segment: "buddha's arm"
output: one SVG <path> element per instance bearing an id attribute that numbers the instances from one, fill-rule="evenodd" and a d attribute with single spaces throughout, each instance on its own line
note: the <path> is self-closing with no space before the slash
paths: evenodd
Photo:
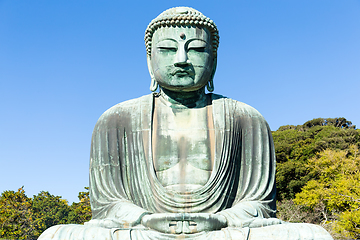
<path id="1" fill-rule="evenodd" d="M 222 211 L 216 214 L 224 216 L 227 220 L 228 226 L 235 227 L 258 227 L 272 225 L 281 223 L 282 221 L 278 219 L 274 218 L 274 211 L 267 207 L 263 203 L 255 201 L 247 201 L 249 202 L 244 201 L 237 204 L 231 208 Z"/>
<path id="2" fill-rule="evenodd" d="M 140 224 L 141 218 L 144 214 L 148 214 L 148 211 L 133 203 L 133 196 L 129 187 L 130 183 L 124 181 L 129 178 L 123 168 L 127 168 L 129 164 L 126 160 L 127 158 L 126 151 L 129 151 L 129 143 L 125 142 L 124 129 L 129 127 L 124 124 L 124 118 L 110 109 L 101 116 L 95 127 L 92 138 L 90 162 L 90 193 L 91 207 L 93 215 L 93 220 L 89 223 L 109 227 L 128 227 Z M 131 170 L 136 171 L 136 167 L 132 166 Z M 136 197 L 141 198 L 140 194 Z"/>
<path id="3" fill-rule="evenodd" d="M 141 218 L 145 215 L 150 213 L 142 208 L 136 205 L 132 202 L 126 199 L 122 192 L 113 185 L 114 181 L 111 179 L 107 180 L 100 177 L 101 173 L 108 170 L 102 169 L 91 169 L 93 174 L 90 176 L 90 180 L 92 188 L 90 193 L 91 199 L 91 207 L 93 215 L 92 220 L 89 224 L 93 224 L 108 228 L 121 227 L 131 227 L 137 225 L 141 223 Z M 104 189 L 99 189 L 98 187 L 102 187 Z"/>
<path id="4" fill-rule="evenodd" d="M 275 187 L 275 151 L 270 128 L 261 114 L 252 107 L 236 102 L 233 109 L 233 127 L 229 130 L 233 134 L 228 138 L 240 140 L 234 143 L 240 146 L 239 152 L 228 157 L 226 161 L 236 161 L 235 166 L 238 166 L 238 179 L 236 195 L 234 195 L 234 201 L 231 207 L 217 213 L 223 215 L 227 220 L 229 226 L 239 227 L 246 226 L 251 226 L 251 222 L 264 222 L 264 226 L 272 222 L 267 220 L 275 217 L 276 208 L 275 203 L 276 188 Z"/>

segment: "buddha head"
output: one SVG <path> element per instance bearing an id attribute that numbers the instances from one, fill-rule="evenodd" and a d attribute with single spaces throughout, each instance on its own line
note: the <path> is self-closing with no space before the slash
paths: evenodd
<path id="1" fill-rule="evenodd" d="M 161 88 L 176 92 L 188 92 L 197 91 L 203 89 L 207 86 L 208 91 L 212 92 L 214 90 L 213 83 L 213 78 L 215 73 L 217 60 L 217 50 L 219 43 L 219 37 L 217 28 L 214 22 L 195 9 L 187 7 L 175 7 L 167 10 L 151 21 L 146 30 L 145 35 L 145 41 L 147 53 L 147 61 L 151 79 L 151 83 L 150 90 L 155 92 L 159 84 Z"/>

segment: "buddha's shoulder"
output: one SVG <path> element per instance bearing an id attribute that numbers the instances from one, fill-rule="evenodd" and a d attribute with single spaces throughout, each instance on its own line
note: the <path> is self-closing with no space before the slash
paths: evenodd
<path id="1" fill-rule="evenodd" d="M 154 95 L 150 94 L 149 95 L 145 95 L 138 98 L 133 99 L 122 102 L 115 105 L 110 108 L 103 113 L 103 115 L 121 114 L 132 113 L 138 111 L 142 108 L 150 106 L 152 101 L 153 96 Z"/>
<path id="2" fill-rule="evenodd" d="M 253 107 L 247 104 L 230 98 L 217 94 L 212 94 L 212 100 L 214 105 L 218 105 L 222 104 L 232 112 L 232 114 L 239 115 L 243 117 L 245 116 L 252 117 L 256 117 L 263 118 L 263 117 L 258 110 L 257 110 Z"/>
<path id="3" fill-rule="evenodd" d="M 98 120 L 98 123 L 111 120 L 117 120 L 125 118 L 130 118 L 141 113 L 141 109 L 151 109 L 152 98 L 152 94 L 150 94 L 141 97 L 125 101 L 117 104 L 108 109 L 102 114 Z"/>

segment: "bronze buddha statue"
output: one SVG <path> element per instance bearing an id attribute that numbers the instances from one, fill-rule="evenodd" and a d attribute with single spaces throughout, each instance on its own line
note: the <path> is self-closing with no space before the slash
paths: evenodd
<path id="1" fill-rule="evenodd" d="M 84 225 L 61 225 L 53 227 L 43 233 L 39 239 L 181 239 L 333 239 L 322 227 L 309 224 L 293 224 L 285 223 L 275 218 L 275 150 L 270 129 L 266 121 L 258 111 L 243 103 L 211 93 L 214 89 L 213 80 L 216 68 L 219 39 L 218 30 L 214 22 L 196 10 L 188 7 L 179 7 L 166 10 L 150 23 L 145 34 L 145 39 L 152 94 L 118 104 L 106 111 L 99 119 L 94 129 L 92 140 L 90 166 L 90 196 L 93 219 Z"/>

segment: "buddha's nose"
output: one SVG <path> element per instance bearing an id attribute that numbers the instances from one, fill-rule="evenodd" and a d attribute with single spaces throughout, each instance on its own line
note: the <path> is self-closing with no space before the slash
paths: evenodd
<path id="1" fill-rule="evenodd" d="M 183 48 L 179 48 L 177 52 L 175 61 L 174 65 L 177 66 L 184 66 L 189 65 L 187 53 L 185 49 Z"/>

